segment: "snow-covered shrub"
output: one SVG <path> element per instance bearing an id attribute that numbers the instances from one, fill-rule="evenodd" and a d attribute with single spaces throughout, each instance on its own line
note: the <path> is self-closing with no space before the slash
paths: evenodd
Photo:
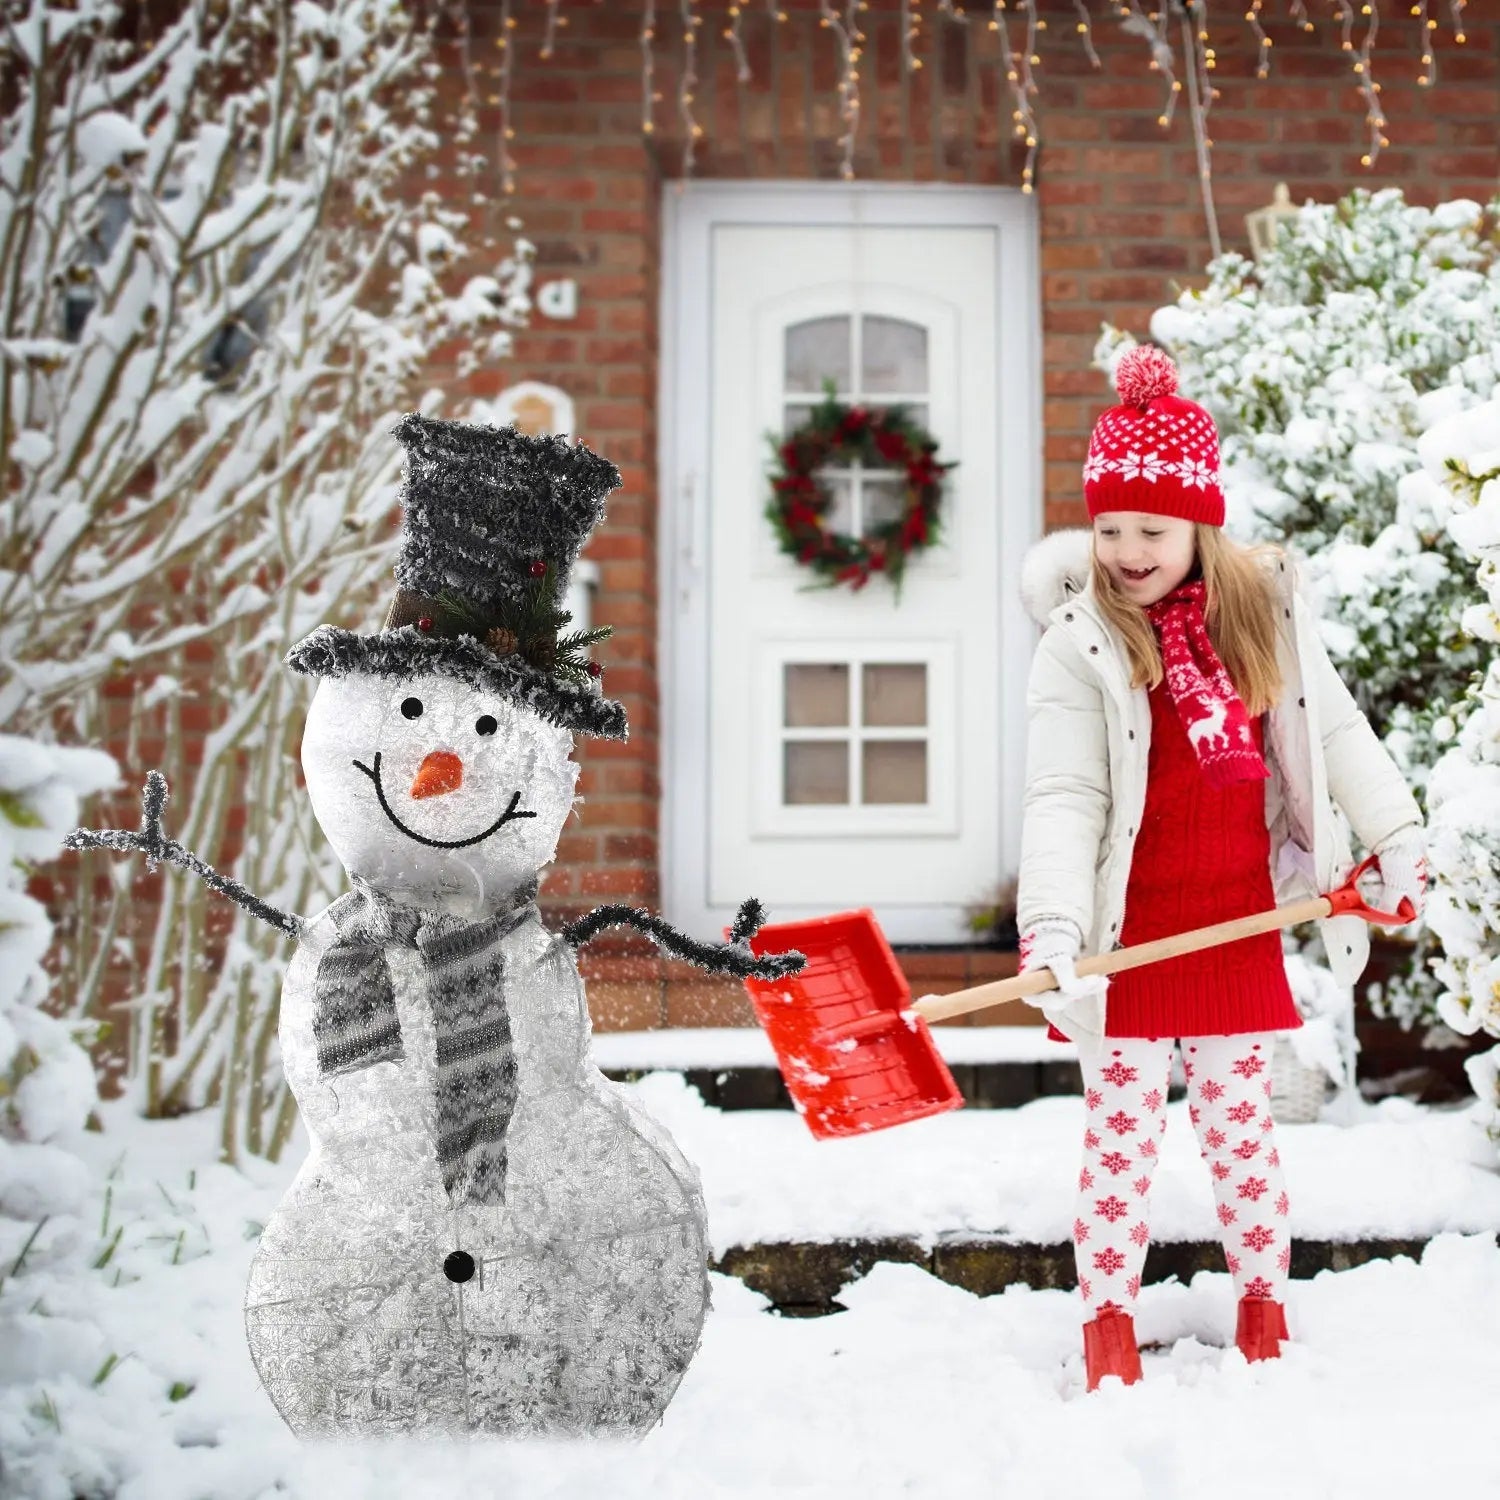
<path id="1" fill-rule="evenodd" d="M 1475 578 L 1474 598 L 1463 614 L 1463 626 L 1480 644 L 1486 658 L 1485 670 L 1460 700 L 1446 706 L 1452 744 L 1433 769 L 1428 788 L 1432 890 L 1426 919 L 1444 946 L 1434 972 L 1444 987 L 1437 1001 L 1440 1018 L 1459 1033 L 1500 1036 L 1500 650 L 1500 464 L 1500 391 L 1492 400 L 1466 409 L 1461 392 L 1447 405 L 1458 408 L 1438 417 L 1419 443 L 1423 467 L 1403 481 L 1403 495 L 1413 503 L 1430 506 L 1469 561 Z M 1493 1134 L 1500 1141 L 1500 1046 L 1468 1062 L 1467 1069 Z"/>
<path id="2" fill-rule="evenodd" d="M 23 889 L 31 866 L 58 854 L 64 835 L 76 825 L 81 798 L 118 782 L 118 769 L 109 755 L 90 749 L 58 749 L 11 735 L 0 735 L 0 1226 L 0 1270 L 13 1266 L 34 1223 L 51 1213 L 72 1207 L 88 1187 L 83 1167 L 66 1149 L 67 1138 L 83 1129 L 97 1096 L 91 1062 L 73 1028 L 40 1008 L 49 986 L 42 964 L 53 931 L 46 910 Z"/>
<path id="3" fill-rule="evenodd" d="M 1271 539 L 1292 545 L 1317 596 L 1323 640 L 1351 691 L 1422 800 L 1430 771 L 1452 732 L 1451 711 L 1483 661 L 1483 650 L 1463 620 L 1474 599 L 1472 566 L 1422 490 L 1402 489 L 1402 478 L 1419 468 L 1417 441 L 1428 425 L 1426 399 L 1440 389 L 1472 401 L 1487 398 L 1500 379 L 1500 247 L 1493 220 L 1475 203 L 1457 200 L 1431 210 L 1412 206 L 1395 189 L 1354 193 L 1336 205 L 1309 205 L 1281 227 L 1274 248 L 1259 262 L 1228 253 L 1209 265 L 1207 285 L 1154 314 L 1150 333 L 1180 364 L 1183 391 L 1212 410 L 1221 432 L 1228 529 L 1243 540 Z M 1415 926 L 1410 968 L 1376 994 L 1377 1008 L 1408 1019 L 1435 1013 L 1431 933 Z M 1128 339 L 1107 329 L 1098 355 L 1106 363 Z"/>
<path id="4" fill-rule="evenodd" d="M 39 1148 L 61 1134 L 82 1128 L 96 1097 L 92 1069 L 71 1028 L 40 1009 L 49 987 L 42 961 L 51 941 L 52 926 L 46 911 L 24 888 L 30 867 L 58 855 L 64 835 L 77 825 L 81 798 L 118 783 L 118 769 L 112 758 L 100 751 L 80 748 L 61 749 L 0 733 L 0 1143 L 0 1209 L 14 1211 L 12 1191 L 21 1179 L 45 1179 L 48 1154 Z"/>
<path id="5" fill-rule="evenodd" d="M 0 48 L 10 85 L 0 126 L 0 277 L 7 289 L 0 339 L 0 724 L 40 739 L 111 745 L 123 734 L 125 790 L 112 815 L 133 824 L 145 771 L 160 767 L 170 782 L 169 833 L 284 910 L 303 910 L 334 879 L 296 785 L 297 695 L 307 690 L 280 668 L 283 650 L 322 619 L 358 620 L 389 578 L 399 460 L 388 429 L 400 410 L 439 402 L 421 388 L 426 360 L 442 344 L 460 372 L 503 357 L 529 307 L 530 247 L 522 240 L 464 279 L 472 204 L 411 187 L 423 171 L 475 175 L 473 91 L 461 91 L 457 118 L 440 118 L 431 23 L 446 10 L 385 0 L 186 0 L 170 7 L 122 7 L 110 0 L 8 4 Z M 100 900 L 84 878 L 63 955 L 73 1016 L 97 1016 L 115 950 L 150 955 L 130 977 L 129 1066 L 134 1098 L 151 1115 L 223 1100 L 226 1152 L 275 1150 L 294 1116 L 275 1058 L 275 1016 L 285 941 L 192 885 L 168 878 L 151 932 L 135 930 L 129 879 Z M 214 940 L 228 944 L 220 972 L 204 961 Z"/>

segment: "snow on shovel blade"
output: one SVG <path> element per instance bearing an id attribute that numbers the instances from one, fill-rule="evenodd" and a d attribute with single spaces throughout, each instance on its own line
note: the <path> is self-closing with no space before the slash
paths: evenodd
<path id="1" fill-rule="evenodd" d="M 806 954 L 807 964 L 798 974 L 774 981 L 747 978 L 743 981 L 774 1051 L 793 1103 L 817 1139 L 857 1135 L 962 1107 L 963 1099 L 924 1022 L 911 1007 L 908 984 L 870 909 L 862 909 L 804 921 L 762 926 L 749 942 L 757 955 L 796 949 Z"/>

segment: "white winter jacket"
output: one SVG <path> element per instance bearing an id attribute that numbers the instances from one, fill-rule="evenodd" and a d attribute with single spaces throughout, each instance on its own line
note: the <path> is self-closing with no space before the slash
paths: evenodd
<path id="1" fill-rule="evenodd" d="M 1028 741 L 1017 915 L 1020 932 L 1044 917 L 1068 917 L 1080 927 L 1085 955 L 1118 948 L 1134 842 L 1145 803 L 1151 716 L 1146 688 L 1131 689 L 1123 643 L 1098 610 L 1091 575 L 1091 530 L 1072 528 L 1050 534 L 1030 549 L 1022 567 L 1022 592 L 1028 611 L 1046 629 L 1036 650 L 1027 687 Z M 1420 820 L 1420 811 L 1404 779 L 1344 686 L 1320 641 L 1313 612 L 1301 593 L 1294 560 L 1277 561 L 1278 655 L 1284 689 L 1266 724 L 1266 815 L 1270 836 L 1272 883 L 1278 905 L 1336 888 L 1353 868 L 1347 825 L 1368 849 Z M 1354 984 L 1366 965 L 1369 949 L 1368 925 L 1358 917 L 1342 916 L 1318 922 L 1331 970 L 1341 983 Z"/>

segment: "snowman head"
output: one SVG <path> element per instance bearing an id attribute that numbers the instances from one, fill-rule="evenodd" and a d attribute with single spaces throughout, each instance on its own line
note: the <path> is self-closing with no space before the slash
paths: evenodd
<path id="1" fill-rule="evenodd" d="M 572 804 L 579 767 L 570 757 L 573 735 L 508 697 L 438 672 L 401 678 L 353 673 L 320 682 L 309 711 L 300 754 L 317 822 L 350 876 L 408 904 L 476 917 L 494 908 L 505 894 L 532 880 L 552 858 Z"/>

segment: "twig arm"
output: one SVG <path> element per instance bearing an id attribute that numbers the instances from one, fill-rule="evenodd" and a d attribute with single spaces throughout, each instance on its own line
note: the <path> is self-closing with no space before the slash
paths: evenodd
<path id="1" fill-rule="evenodd" d="M 123 852 L 137 852 L 146 855 L 148 870 L 154 871 L 158 863 L 164 860 L 191 871 L 213 890 L 233 901 L 254 916 L 279 930 L 289 938 L 297 938 L 304 924 L 300 917 L 280 911 L 237 882 L 219 873 L 195 854 L 162 835 L 161 816 L 168 793 L 167 781 L 158 770 L 148 772 L 143 798 L 143 817 L 140 831 L 76 829 L 63 840 L 64 847 L 75 850 L 102 848 Z"/>
<path id="2" fill-rule="evenodd" d="M 704 943 L 681 932 L 663 919 L 641 909 L 618 904 L 602 905 L 563 927 L 562 934 L 565 941 L 577 950 L 609 926 L 629 925 L 651 936 L 661 949 L 708 972 L 770 980 L 783 978 L 800 971 L 806 964 L 805 954 L 793 951 L 756 957 L 747 942 L 764 922 L 764 910 L 755 898 L 748 898 L 740 905 L 727 943 Z"/>

